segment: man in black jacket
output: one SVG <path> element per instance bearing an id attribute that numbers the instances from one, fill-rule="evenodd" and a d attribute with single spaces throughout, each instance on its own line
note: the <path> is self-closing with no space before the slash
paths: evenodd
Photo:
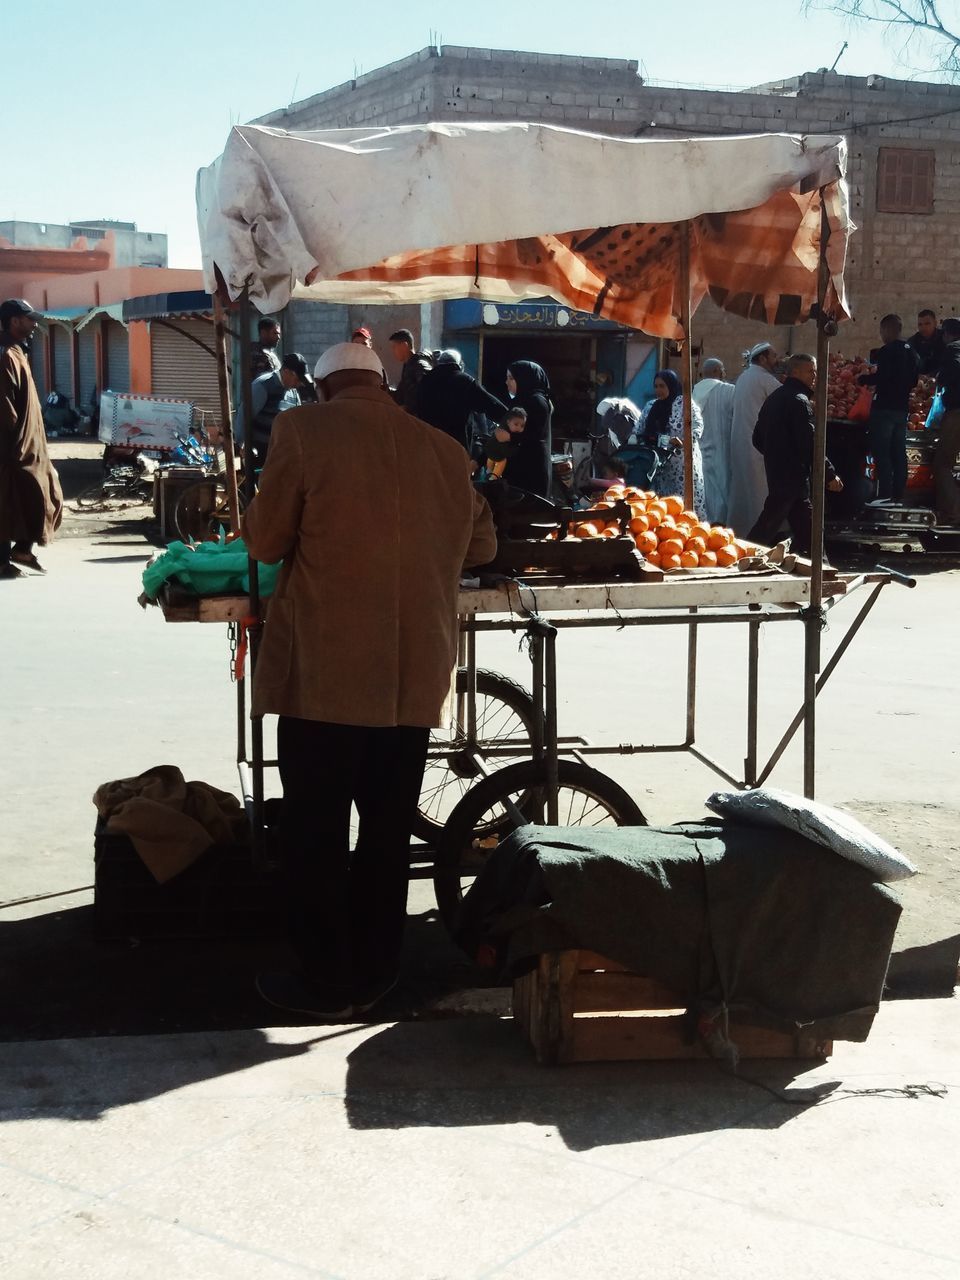
<path id="1" fill-rule="evenodd" d="M 945 341 L 942 329 L 938 327 L 936 313 L 930 309 L 923 309 L 918 314 L 918 330 L 909 340 L 909 344 L 917 354 L 920 360 L 920 372 L 926 375 L 936 376 L 944 353 Z"/>
<path id="2" fill-rule="evenodd" d="M 414 338 L 411 330 L 403 329 L 390 334 L 389 343 L 392 355 L 402 366 L 397 386 L 391 392 L 397 404 L 415 416 L 418 409 L 419 383 L 432 367 L 432 357 L 426 353 L 416 351 Z"/>
<path id="3" fill-rule="evenodd" d="M 506 406 L 463 370 L 460 353 L 452 349 L 440 351 L 433 370 L 424 375 L 420 383 L 416 414 L 420 419 L 441 430 L 455 439 L 470 453 L 472 446 L 470 419 L 473 414 L 484 415 L 497 424 L 503 422 L 507 414 Z"/>
<path id="4" fill-rule="evenodd" d="M 910 395 L 918 380 L 920 369 L 920 358 L 912 347 L 902 340 L 902 322 L 899 316 L 890 313 L 881 320 L 880 329 L 883 346 L 871 353 L 872 371 L 858 377 L 858 383 L 876 388 L 868 425 L 870 449 L 875 463 L 877 483 L 877 497 L 870 505 L 899 504 L 903 499 L 907 478 L 906 437 Z"/>
<path id="5" fill-rule="evenodd" d="M 942 395 L 944 415 L 938 425 L 939 439 L 933 462 L 938 519 L 945 524 L 960 524 L 960 488 L 953 474 L 960 446 L 960 319 L 950 318 L 943 322 L 944 351 L 937 378 L 937 386 Z"/>
<path id="6" fill-rule="evenodd" d="M 792 549 L 803 555 L 810 554 L 812 525 L 811 481 L 813 464 L 814 416 L 811 394 L 816 382 L 817 371 L 815 359 L 811 355 L 797 354 L 788 359 L 786 381 L 768 396 L 761 408 L 753 435 L 754 446 L 763 456 L 769 493 L 761 513 L 747 538 L 769 546 L 776 541 L 786 521 L 793 540 Z M 842 491 L 843 485 L 828 458 L 826 466 L 827 488 L 835 492 Z"/>

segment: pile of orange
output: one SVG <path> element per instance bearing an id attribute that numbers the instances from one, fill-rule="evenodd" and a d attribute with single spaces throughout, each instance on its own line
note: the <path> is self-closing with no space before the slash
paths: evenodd
<path id="1" fill-rule="evenodd" d="M 627 535 L 649 563 L 666 570 L 733 566 L 742 558 L 756 554 L 756 547 L 736 537 L 730 528 L 709 525 L 693 511 L 684 509 L 683 500 L 678 496 L 659 497 L 654 493 L 630 487 L 616 486 L 607 490 L 603 499 L 583 514 L 583 520 L 570 525 L 569 537 L 588 538 L 609 538 L 622 536 L 619 520 L 609 519 L 607 515 L 618 501 L 626 501 L 632 513 Z"/>

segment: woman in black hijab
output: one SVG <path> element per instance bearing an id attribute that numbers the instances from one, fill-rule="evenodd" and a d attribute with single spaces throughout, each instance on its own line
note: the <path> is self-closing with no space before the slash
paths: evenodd
<path id="1" fill-rule="evenodd" d="M 553 408 L 548 377 L 541 366 L 531 361 L 515 361 L 508 366 L 506 385 L 516 405 L 527 412 L 526 424 L 517 451 L 507 464 L 503 478 L 509 484 L 544 497 L 549 497 L 551 489 L 552 455 L 552 414 Z"/>

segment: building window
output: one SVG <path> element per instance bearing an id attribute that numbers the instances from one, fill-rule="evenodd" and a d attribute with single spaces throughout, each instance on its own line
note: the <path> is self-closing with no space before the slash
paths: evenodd
<path id="1" fill-rule="evenodd" d="M 46 234 L 47 230 L 47 224 L 40 223 L 39 228 L 40 234 Z"/>
<path id="2" fill-rule="evenodd" d="M 153 237 L 152 233 L 147 233 L 146 237 L 148 242 L 152 242 L 153 238 Z"/>
<path id="3" fill-rule="evenodd" d="M 931 150 L 880 147 L 878 155 L 877 211 L 895 213 L 932 214 L 934 210 L 934 180 L 935 152 Z"/>

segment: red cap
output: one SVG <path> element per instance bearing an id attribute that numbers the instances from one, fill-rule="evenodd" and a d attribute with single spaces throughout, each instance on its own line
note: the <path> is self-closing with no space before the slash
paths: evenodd
<path id="1" fill-rule="evenodd" d="M 361 336 L 365 339 L 372 339 L 372 331 L 366 327 L 361 327 L 354 330 L 352 336 L 353 337 Z"/>

